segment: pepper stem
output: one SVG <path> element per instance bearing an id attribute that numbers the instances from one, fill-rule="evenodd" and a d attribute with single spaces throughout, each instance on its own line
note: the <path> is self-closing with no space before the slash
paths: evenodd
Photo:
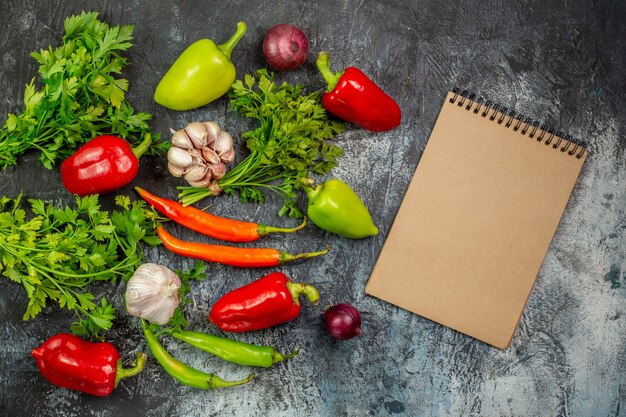
<path id="1" fill-rule="evenodd" d="M 234 381 L 226 381 L 222 379 L 216 375 L 212 374 L 208 374 L 208 388 L 211 389 L 230 387 L 244 384 L 251 381 L 254 375 L 250 374 L 243 379 Z"/>
<path id="2" fill-rule="evenodd" d="M 132 152 L 138 160 L 147 150 L 151 144 L 152 142 L 151 134 L 150 133 L 146 133 L 142 142 L 134 148 L 132 148 Z"/>
<path id="3" fill-rule="evenodd" d="M 233 35 L 229 40 L 222 44 L 217 46 L 220 51 L 230 60 L 232 51 L 241 38 L 245 35 L 247 28 L 245 22 L 241 21 L 237 23 L 236 31 Z"/>
<path id="4" fill-rule="evenodd" d="M 322 185 L 318 185 L 314 186 L 305 186 L 304 189 L 309 199 L 309 205 L 313 204 L 315 202 L 319 195 L 322 189 Z"/>
<path id="5" fill-rule="evenodd" d="M 315 252 L 311 252 L 295 254 L 288 253 L 283 251 L 279 251 L 279 264 L 284 264 L 282 263 L 290 262 L 301 259 L 306 259 L 323 255 L 329 252 L 331 246 L 327 246 L 325 250 Z"/>
<path id="6" fill-rule="evenodd" d="M 317 185 L 315 181 L 310 178 L 306 177 L 300 179 L 301 184 L 309 199 L 309 205 L 314 203 L 318 197 L 322 189 L 322 185 Z"/>
<path id="7" fill-rule="evenodd" d="M 316 184 L 315 180 L 311 179 L 313 178 L 305 177 L 303 177 L 299 179 L 299 180 L 301 184 L 305 189 L 308 188 L 313 188 Z"/>
<path id="8" fill-rule="evenodd" d="M 326 89 L 326 93 L 332 91 L 336 86 L 340 78 L 344 72 L 342 71 L 335 73 L 332 72 L 330 68 L 330 57 L 328 53 L 324 51 L 319 54 L 316 61 L 316 65 L 320 73 L 328 85 Z"/>
<path id="9" fill-rule="evenodd" d="M 310 303 L 316 304 L 318 301 L 320 296 L 318 291 L 313 285 L 304 283 L 296 283 L 289 281 L 286 285 L 292 297 L 295 304 L 299 306 L 300 304 L 299 296 L 304 294 L 308 299 Z"/>
<path id="10" fill-rule="evenodd" d="M 283 228 L 265 225 L 263 224 L 258 224 L 257 231 L 260 236 L 264 236 L 271 233 L 293 233 L 298 231 L 305 227 L 307 221 L 306 216 L 300 225 L 292 228 Z"/>
<path id="11" fill-rule="evenodd" d="M 282 361 L 286 360 L 291 359 L 300 353 L 300 348 L 296 348 L 294 351 L 286 355 L 282 355 L 282 354 L 274 350 L 272 353 L 272 364 L 275 364 Z"/>
<path id="12" fill-rule="evenodd" d="M 121 359 L 118 360 L 115 381 L 115 386 L 117 386 L 122 378 L 132 377 L 136 375 L 142 371 L 146 363 L 147 359 L 147 355 L 142 352 L 138 352 L 135 359 L 132 363 L 130 368 L 123 368 Z"/>

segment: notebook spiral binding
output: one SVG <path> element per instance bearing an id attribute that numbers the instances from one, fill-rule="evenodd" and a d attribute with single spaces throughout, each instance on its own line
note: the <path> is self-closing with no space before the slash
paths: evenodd
<path id="1" fill-rule="evenodd" d="M 540 132 L 535 139 L 539 142 L 543 142 L 547 145 L 552 144 L 552 148 L 557 149 L 564 153 L 577 158 L 581 158 L 587 149 L 589 143 L 580 141 L 555 129 L 523 115 L 516 112 L 490 100 L 486 100 L 482 97 L 471 94 L 466 90 L 460 91 L 459 87 L 452 90 L 454 96 L 450 99 L 450 103 L 456 104 L 460 107 L 464 106 L 465 110 L 470 111 L 483 117 L 503 125 L 507 128 L 511 128 L 515 131 L 534 139 L 538 130 Z"/>

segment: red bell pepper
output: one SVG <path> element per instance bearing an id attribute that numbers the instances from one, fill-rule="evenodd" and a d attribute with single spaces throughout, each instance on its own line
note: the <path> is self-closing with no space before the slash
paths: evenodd
<path id="1" fill-rule="evenodd" d="M 110 135 L 102 135 L 91 140 L 80 148 L 61 165 L 61 175 L 62 181 L 67 190 L 76 195 L 104 194 L 114 191 L 130 183 L 138 173 L 138 159 L 148 148 L 151 142 L 151 134 L 146 134 L 144 140 L 134 149 L 123 139 Z"/>
<path id="2" fill-rule="evenodd" d="M 301 309 L 299 296 L 303 294 L 308 298 L 310 302 L 315 303 L 319 300 L 319 293 L 316 288 L 309 284 L 291 282 L 285 274 L 278 272 L 274 272 L 248 284 L 223 295 L 213 306 L 209 315 L 209 320 L 214 323 L 222 330 L 232 332 L 242 332 L 263 329 L 295 319 L 299 316 Z"/>
<path id="3" fill-rule="evenodd" d="M 401 110 L 397 103 L 359 69 L 354 67 L 349 67 L 339 73 L 333 73 L 330 69 L 330 58 L 328 52 L 321 52 L 318 56 L 316 63 L 319 70 L 328 85 L 322 97 L 322 104 L 327 111 L 344 120 L 355 124 L 370 131 L 385 131 L 390 130 L 398 126 L 401 120 Z"/>
<path id="4" fill-rule="evenodd" d="M 58 334 L 51 337 L 40 346 L 32 350 L 32 354 L 42 375 L 51 383 L 58 386 L 84 392 L 96 396 L 106 396 L 111 394 L 122 378 L 128 377 L 138 374 L 144 367 L 147 357 L 144 353 L 138 354 L 132 368 L 122 368 L 120 355 L 116 349 L 111 343 L 105 342 L 92 343 L 70 334 Z"/>

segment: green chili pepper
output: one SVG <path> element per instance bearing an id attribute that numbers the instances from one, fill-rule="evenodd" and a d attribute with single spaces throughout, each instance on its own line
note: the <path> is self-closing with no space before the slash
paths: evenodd
<path id="1" fill-rule="evenodd" d="M 215 375 L 206 373 L 197 369 L 190 367 L 172 356 L 160 343 L 150 328 L 150 326 L 143 318 L 141 321 L 144 334 L 147 344 L 156 360 L 163 368 L 166 372 L 183 384 L 191 387 L 203 389 L 210 389 L 221 388 L 239 385 L 249 382 L 254 377 L 251 375 L 239 381 L 225 381 Z"/>
<path id="2" fill-rule="evenodd" d="M 240 39 L 244 36 L 247 28 L 245 22 L 238 22 L 235 34 L 225 44 L 217 45 L 211 40 L 207 39 L 199 40 L 190 45 L 178 58 L 164 76 L 157 86 L 154 96 L 154 100 L 165 107 L 175 110 L 188 110 L 205 105 L 224 95 L 230 88 L 236 78 L 236 70 L 231 60 L 231 52 Z"/>
<path id="3" fill-rule="evenodd" d="M 229 339 L 213 335 L 190 331 L 172 332 L 172 336 L 197 348 L 217 356 L 225 360 L 242 365 L 263 367 L 267 368 L 278 362 L 295 357 L 299 352 L 299 348 L 287 355 L 282 355 L 270 346 L 259 346 Z"/>
<path id="4" fill-rule="evenodd" d="M 304 179 L 305 189 L 309 198 L 307 214 L 311 221 L 319 227 L 327 231 L 349 238 L 363 238 L 379 234 L 377 229 L 367 208 L 355 192 L 343 181 L 336 179 L 331 179 L 320 185 L 313 187 L 312 180 Z"/>

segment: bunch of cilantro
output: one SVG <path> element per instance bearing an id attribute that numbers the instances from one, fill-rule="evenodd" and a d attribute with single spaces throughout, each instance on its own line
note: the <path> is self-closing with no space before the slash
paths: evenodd
<path id="1" fill-rule="evenodd" d="M 243 202 L 263 202 L 265 198 L 264 190 L 274 191 L 283 197 L 284 203 L 278 214 L 301 218 L 302 214 L 296 203 L 296 190 L 302 186 L 302 180 L 308 178 L 311 173 L 323 175 L 336 166 L 336 160 L 343 152 L 341 148 L 329 142 L 336 135 L 344 131 L 343 122 L 330 119 L 321 103 L 321 98 L 318 92 L 305 93 L 304 85 L 294 85 L 284 82 L 279 85 L 274 82 L 274 76 L 263 68 L 253 75 L 247 74 L 243 82 L 239 79 L 233 84 L 229 95 L 231 108 L 240 114 L 258 121 L 259 127 L 242 135 L 251 153 L 218 181 L 219 191 L 231 195 L 237 192 Z M 212 189 L 181 186 L 179 197 L 185 206 L 215 194 Z"/>
<path id="2" fill-rule="evenodd" d="M 7 278 L 23 286 L 29 299 L 23 320 L 35 317 L 51 302 L 76 313 L 79 320 L 71 327 L 75 333 L 92 336 L 111 327 L 115 310 L 104 298 L 97 305 L 94 296 L 89 290 L 90 284 L 103 281 L 114 282 L 119 278 L 128 279 L 143 261 L 144 253 L 141 242 L 151 245 L 159 245 L 160 241 L 153 230 L 161 220 L 154 210 L 148 208 L 143 201 L 131 202 L 127 196 L 116 196 L 116 209 L 110 213 L 101 209 L 97 194 L 86 197 L 76 197 L 75 207 L 46 204 L 40 199 L 28 199 L 30 209 L 28 213 L 22 206 L 21 196 L 14 199 L 6 197 L 0 198 L 0 272 Z"/>
<path id="3" fill-rule="evenodd" d="M 126 139 L 133 146 L 137 145 L 145 134 L 151 132 L 148 123 L 152 116 L 146 113 L 136 112 L 125 98 L 129 83 L 126 79 L 118 77 L 128 60 L 119 54 L 130 48 L 133 30 L 133 26 L 111 26 L 99 20 L 96 12 L 83 12 L 79 15 L 67 17 L 64 22 L 65 33 L 60 47 L 44 49 L 30 54 L 39 64 L 40 87 L 36 87 L 34 78 L 25 88 L 23 111 L 19 114 L 9 114 L 0 132 L 0 170 L 16 165 L 18 156 L 33 148 L 41 153 L 39 160 L 47 168 L 51 168 L 57 162 L 70 156 L 77 147 L 101 134 L 113 134 Z M 157 143 L 147 152 L 151 154 L 161 154 L 167 144 Z M 154 140 L 158 140 L 158 135 L 153 135 Z"/>

